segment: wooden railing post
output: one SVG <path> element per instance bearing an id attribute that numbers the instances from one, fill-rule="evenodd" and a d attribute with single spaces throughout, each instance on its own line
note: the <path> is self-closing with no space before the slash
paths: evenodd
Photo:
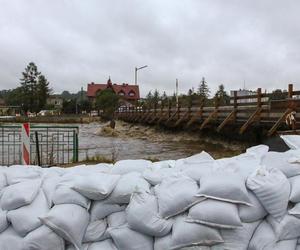
<path id="1" fill-rule="evenodd" d="M 262 95 L 261 88 L 258 88 L 257 91 L 257 106 L 259 109 L 262 105 L 261 103 Z"/>
<path id="2" fill-rule="evenodd" d="M 180 102 L 178 102 L 177 109 L 177 120 L 181 119 L 180 118 L 180 112 L 181 106 Z"/>
<path id="3" fill-rule="evenodd" d="M 289 84 L 288 87 L 288 97 L 289 99 L 293 97 L 293 84 Z"/>
<path id="4" fill-rule="evenodd" d="M 168 101 L 168 115 L 169 119 L 171 115 L 171 103 L 169 99 Z"/>
<path id="5" fill-rule="evenodd" d="M 234 104 L 233 102 L 234 112 L 235 110 L 233 117 L 233 121 L 236 122 L 237 115 L 238 103 L 237 95 L 237 91 L 234 91 Z"/>

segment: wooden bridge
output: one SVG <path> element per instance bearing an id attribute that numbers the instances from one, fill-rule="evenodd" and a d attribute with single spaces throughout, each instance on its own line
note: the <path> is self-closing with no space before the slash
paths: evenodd
<path id="1" fill-rule="evenodd" d="M 168 105 L 155 105 L 155 107 L 147 109 L 139 107 L 123 110 L 119 110 L 116 114 L 118 119 L 133 123 L 142 123 L 152 125 L 160 125 L 172 128 L 191 129 L 195 129 L 202 130 L 207 129 L 214 130 L 221 133 L 226 129 L 232 131 L 242 134 L 254 128 L 258 128 L 264 131 L 264 134 L 270 136 L 276 133 L 279 129 L 296 131 L 300 124 L 300 117 L 298 113 L 300 110 L 300 91 L 293 91 L 293 84 L 289 84 L 287 91 L 282 93 L 282 100 L 270 100 L 271 94 L 262 92 L 260 87 L 254 95 L 238 96 L 237 91 L 234 92 L 234 96 L 230 98 L 230 104 L 221 106 L 218 98 L 215 99 L 214 106 L 205 106 L 202 100 L 193 101 L 190 105 L 183 107 L 179 104 L 173 107 L 168 101 Z"/>

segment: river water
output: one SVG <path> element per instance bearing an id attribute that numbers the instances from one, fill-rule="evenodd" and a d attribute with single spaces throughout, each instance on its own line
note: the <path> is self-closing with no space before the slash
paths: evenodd
<path id="1" fill-rule="evenodd" d="M 83 160 L 97 156 L 102 156 L 108 158 L 113 158 L 118 160 L 123 159 L 147 159 L 156 160 L 177 159 L 187 157 L 194 154 L 200 153 L 203 149 L 217 158 L 235 155 L 241 152 L 241 148 L 238 146 L 233 147 L 217 142 L 213 142 L 201 139 L 195 133 L 194 135 L 182 133 L 172 133 L 157 131 L 148 127 L 138 127 L 123 123 L 115 128 L 119 135 L 115 136 L 109 136 L 97 133 L 104 124 L 92 123 L 79 125 L 79 160 Z"/>

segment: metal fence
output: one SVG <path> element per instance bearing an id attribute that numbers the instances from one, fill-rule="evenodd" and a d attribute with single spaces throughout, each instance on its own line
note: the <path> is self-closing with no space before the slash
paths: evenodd
<path id="1" fill-rule="evenodd" d="M 30 154 L 31 164 L 44 166 L 61 165 L 79 161 L 78 160 L 78 134 L 79 130 L 78 126 L 59 126 L 37 125 L 31 125 L 30 136 Z M 21 140 L 21 126 L 17 125 L 0 125 L 0 165 L 8 166 L 10 165 L 22 163 Z"/>

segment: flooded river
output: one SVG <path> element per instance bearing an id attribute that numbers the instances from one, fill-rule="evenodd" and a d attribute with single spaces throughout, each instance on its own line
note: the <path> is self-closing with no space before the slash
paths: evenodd
<path id="1" fill-rule="evenodd" d="M 227 145 L 221 142 L 214 142 L 201 139 L 197 134 L 175 133 L 174 132 L 158 131 L 149 127 L 139 126 L 135 126 L 121 122 L 123 123 L 117 123 L 114 135 L 102 133 L 103 124 L 95 123 L 79 125 L 79 160 L 85 160 L 86 158 L 101 157 L 119 159 L 137 159 L 141 158 L 154 160 L 177 159 L 189 156 L 200 152 L 204 150 L 208 152 L 217 158 L 235 155 L 241 153 L 243 147 L 236 145 Z"/>

